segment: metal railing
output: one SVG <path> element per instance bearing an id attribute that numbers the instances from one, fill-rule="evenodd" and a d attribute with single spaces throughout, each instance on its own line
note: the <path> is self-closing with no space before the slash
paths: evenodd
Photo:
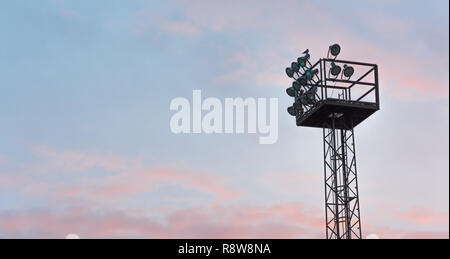
<path id="1" fill-rule="evenodd" d="M 335 102 L 342 102 L 373 106 L 379 109 L 378 68 L 376 64 L 358 62 L 342 60 L 323 58 L 318 61 L 314 64 L 308 63 L 308 70 L 311 71 L 318 69 L 318 73 L 314 75 L 312 79 L 305 85 L 300 88 L 304 92 L 314 90 L 315 100 L 307 104 L 302 104 L 302 113 L 298 116 L 302 117 L 306 115 L 315 107 L 324 101 Z M 336 76 L 331 76 L 330 69 L 332 63 L 341 67 L 345 65 L 354 67 L 354 74 L 349 78 L 343 78 L 343 72 Z M 298 94 L 296 101 L 301 97 Z M 357 78 L 355 81 L 351 78 Z"/>

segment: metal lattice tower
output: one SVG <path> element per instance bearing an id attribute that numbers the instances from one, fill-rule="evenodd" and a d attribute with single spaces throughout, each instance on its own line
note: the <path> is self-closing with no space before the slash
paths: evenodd
<path id="1" fill-rule="evenodd" d="M 344 239 L 361 238 L 361 227 L 359 206 L 358 183 L 357 179 L 356 162 L 354 139 L 354 133 L 353 129 L 349 130 L 341 129 L 334 129 L 335 122 L 333 118 L 330 126 L 323 129 L 324 149 L 324 168 L 325 190 L 326 224 L 326 235 L 328 239 Z"/>
<path id="2" fill-rule="evenodd" d="M 341 48 L 336 44 L 329 47 L 334 59 L 326 58 L 321 59 L 313 65 L 309 62 L 309 50 L 305 51 L 303 57 L 298 58 L 297 62 L 293 62 L 290 68 L 285 69 L 288 76 L 295 79 L 293 86 L 287 89 L 287 93 L 296 100 L 292 106 L 288 108 L 289 114 L 296 117 L 297 126 L 317 127 L 323 129 L 324 167 L 326 235 L 327 239 L 361 239 L 362 235 L 360 215 L 355 143 L 354 132 L 354 127 L 370 116 L 379 109 L 378 69 L 377 65 L 373 64 L 341 60 L 335 60 Z M 351 80 L 351 76 L 358 76 L 358 80 Z M 343 64 L 344 70 L 339 66 Z"/>

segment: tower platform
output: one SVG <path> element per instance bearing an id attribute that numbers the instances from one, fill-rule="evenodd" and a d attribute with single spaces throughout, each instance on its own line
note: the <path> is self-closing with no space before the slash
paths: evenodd
<path id="1" fill-rule="evenodd" d="M 306 93 L 310 92 L 314 89 L 314 101 L 310 103 L 306 102 L 302 103 L 302 112 L 296 115 L 296 125 L 301 126 L 323 128 L 331 128 L 333 123 L 335 129 L 349 130 L 355 127 L 374 113 L 379 110 L 380 105 L 379 100 L 378 71 L 377 65 L 373 64 L 333 59 L 321 59 L 316 64 L 312 65 L 310 70 L 318 68 L 319 72 L 313 80 L 314 84 L 305 86 L 301 89 Z M 343 66 L 348 65 L 354 66 L 356 73 L 352 76 L 356 79 L 334 77 L 329 74 L 329 68 L 333 65 Z"/>
<path id="2" fill-rule="evenodd" d="M 356 126 L 370 116 L 379 109 L 376 103 L 368 102 L 344 100 L 340 99 L 328 98 L 328 99 L 319 101 L 306 112 L 302 115 L 297 116 L 296 121 L 297 126 L 302 126 L 323 128 L 327 125 L 331 125 L 332 117 L 335 116 L 335 129 L 346 129 L 348 130 Z"/>

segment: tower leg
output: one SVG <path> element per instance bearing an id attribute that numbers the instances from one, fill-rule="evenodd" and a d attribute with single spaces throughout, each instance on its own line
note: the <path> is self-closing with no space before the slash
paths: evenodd
<path id="1" fill-rule="evenodd" d="M 335 121 L 339 116 L 332 116 L 330 124 L 323 128 L 324 150 L 324 164 L 325 186 L 326 231 L 326 235 L 327 239 L 358 239 L 362 238 L 361 229 L 358 188 L 355 151 L 354 134 L 353 128 L 349 130 L 335 128 Z"/>

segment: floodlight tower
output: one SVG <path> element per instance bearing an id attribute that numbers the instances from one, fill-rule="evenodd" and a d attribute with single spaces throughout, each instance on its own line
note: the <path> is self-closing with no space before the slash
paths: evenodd
<path id="1" fill-rule="evenodd" d="M 288 113 L 296 118 L 296 126 L 317 127 L 323 129 L 324 167 L 325 187 L 325 205 L 326 239 L 362 239 L 359 203 L 359 195 L 356 164 L 356 155 L 354 133 L 354 128 L 379 109 L 378 66 L 374 64 L 341 60 L 336 59 L 342 49 L 337 43 L 329 47 L 327 57 L 319 59 L 314 65 L 310 61 L 309 49 L 286 69 L 286 74 L 294 80 L 292 86 L 286 90 L 287 94 L 295 99 L 292 106 L 288 108 Z M 350 78 L 359 76 L 355 81 Z"/>

